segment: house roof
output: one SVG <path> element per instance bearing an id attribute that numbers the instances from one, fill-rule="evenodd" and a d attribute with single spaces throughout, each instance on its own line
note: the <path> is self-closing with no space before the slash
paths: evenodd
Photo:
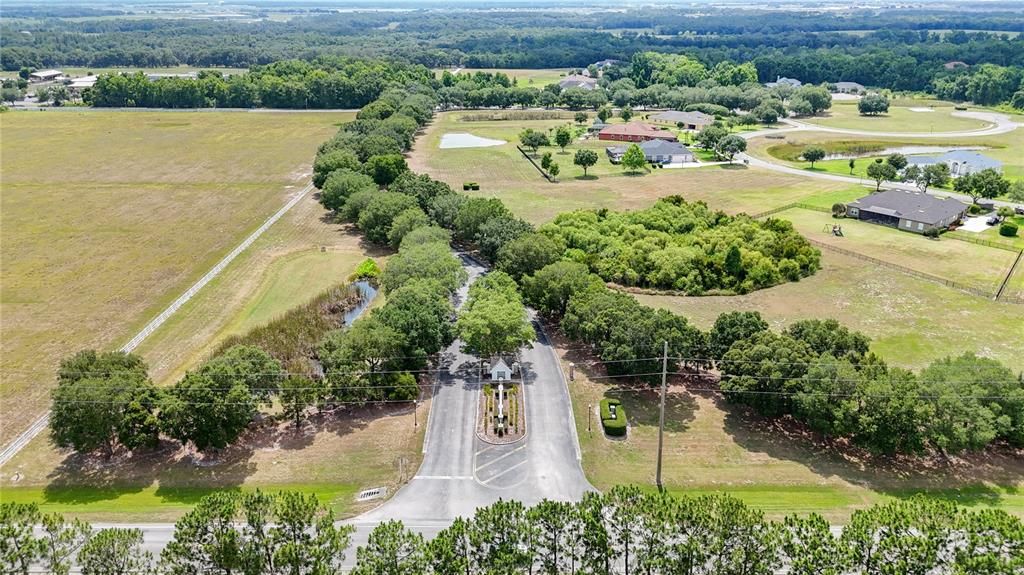
<path id="1" fill-rule="evenodd" d="M 966 164 L 972 168 L 983 169 L 990 168 L 1000 171 L 1003 165 L 1001 161 L 995 159 L 974 151 L 964 150 L 954 150 L 943 154 L 923 155 L 915 155 L 907 156 L 908 164 L 919 165 L 928 165 L 940 163 L 953 164 L 951 163 Z"/>
<path id="2" fill-rule="evenodd" d="M 42 70 L 30 73 L 30 76 L 45 77 L 50 77 L 62 75 L 64 74 L 60 70 L 50 69 L 47 70 Z"/>
<path id="3" fill-rule="evenodd" d="M 916 191 L 888 190 L 877 192 L 849 203 L 847 207 L 855 207 L 863 211 L 898 217 L 928 224 L 935 224 L 950 217 L 961 215 L 968 209 L 967 205 L 953 198 L 943 198 Z"/>
<path id="4" fill-rule="evenodd" d="M 672 141 L 657 139 L 651 139 L 637 144 L 646 156 L 669 155 L 675 156 L 680 155 L 688 155 L 692 156 L 693 154 L 686 146 L 676 141 Z M 627 151 L 628 146 L 613 146 L 606 149 L 613 154 L 622 155 Z"/>
<path id="5" fill-rule="evenodd" d="M 596 88 L 597 84 L 597 80 L 587 76 L 576 74 L 565 77 L 559 82 L 559 86 L 564 89 L 577 87 L 589 90 Z"/>
<path id="6" fill-rule="evenodd" d="M 682 122 L 686 124 L 700 125 L 703 124 L 705 125 L 713 123 L 716 119 L 712 116 L 698 111 L 687 112 L 681 111 L 666 111 L 651 116 L 653 120 L 675 123 Z"/>
<path id="7" fill-rule="evenodd" d="M 74 79 L 68 87 L 74 89 L 79 88 L 88 88 L 94 86 L 98 79 L 98 76 L 94 75 L 90 75 Z"/>
<path id="8" fill-rule="evenodd" d="M 844 89 L 842 88 L 851 89 L 862 89 L 865 87 L 861 84 L 856 82 L 848 81 L 842 81 L 833 83 L 837 89 Z"/>
<path id="9" fill-rule="evenodd" d="M 651 139 L 655 138 L 671 140 L 677 140 L 676 135 L 669 131 L 661 129 L 653 125 L 637 122 L 631 122 L 624 124 L 612 124 L 601 130 L 600 134 L 605 135 L 618 135 L 643 137 Z"/>
<path id="10" fill-rule="evenodd" d="M 800 87 L 803 83 L 800 81 L 795 79 L 783 77 L 779 76 L 775 82 L 766 83 L 766 86 L 771 87 L 782 84 L 789 85 L 793 87 Z"/>

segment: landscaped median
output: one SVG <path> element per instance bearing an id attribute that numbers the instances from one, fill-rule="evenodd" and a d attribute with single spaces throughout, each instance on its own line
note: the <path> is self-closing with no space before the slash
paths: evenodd
<path id="1" fill-rule="evenodd" d="M 601 400 L 600 405 L 600 414 L 602 426 L 606 435 L 612 437 L 625 437 L 627 433 L 628 423 L 625 409 L 623 408 L 620 400 L 612 398 L 606 398 Z"/>

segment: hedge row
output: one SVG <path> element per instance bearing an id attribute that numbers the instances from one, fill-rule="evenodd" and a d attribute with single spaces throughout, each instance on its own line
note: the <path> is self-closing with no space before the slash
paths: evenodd
<path id="1" fill-rule="evenodd" d="M 612 398 L 606 398 L 601 400 L 600 407 L 601 422 L 606 434 L 615 437 L 622 437 L 626 435 L 627 431 L 627 420 L 626 413 L 621 404 L 620 400 Z M 615 406 L 615 417 L 611 412 L 611 406 Z"/>

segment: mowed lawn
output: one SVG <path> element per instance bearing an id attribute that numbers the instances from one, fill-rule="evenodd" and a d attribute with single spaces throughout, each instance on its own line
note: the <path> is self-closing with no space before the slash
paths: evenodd
<path id="1" fill-rule="evenodd" d="M 537 156 L 549 151 L 561 170 L 558 183 L 548 183 L 516 148 L 518 132 L 526 128 L 546 131 L 571 122 L 567 120 L 462 121 L 463 113 L 453 112 L 439 115 L 418 140 L 410 159 L 410 166 L 415 170 L 427 173 L 461 190 L 464 182 L 476 181 L 482 189 L 469 194 L 501 198 L 517 215 L 535 223 L 547 222 L 564 211 L 605 207 L 616 209 L 637 209 L 649 206 L 658 198 L 678 193 L 691 201 L 704 200 L 714 207 L 732 213 L 742 212 L 755 213 L 821 194 L 850 188 L 846 184 L 816 180 L 747 167 L 740 164 L 681 169 L 660 169 L 633 175 L 626 174 L 621 166 L 610 164 L 604 150 L 613 143 L 595 139 L 572 143 L 563 154 L 558 147 L 542 148 Z M 505 144 L 493 147 L 446 149 L 439 148 L 441 137 L 446 133 L 469 133 L 481 137 L 504 140 Z M 572 163 L 575 151 L 582 147 L 598 151 L 599 161 L 584 179 L 582 169 Z"/>
<path id="2" fill-rule="evenodd" d="M 66 111 L 62 112 L 17 112 L 0 115 L 2 160 L 0 298 L 3 384 L 0 396 L 5 405 L 18 404 L 19 410 L 5 409 L 0 422 L 0 442 L 5 443 L 45 409 L 58 361 L 82 348 L 116 349 L 285 202 L 286 197 L 306 185 L 315 148 L 353 115 L 344 113 L 279 113 Z"/>
<path id="3" fill-rule="evenodd" d="M 922 235 L 852 219 L 837 220 L 827 213 L 798 208 L 794 208 L 772 215 L 777 218 L 791 221 L 796 229 L 806 237 L 835 247 L 878 259 L 957 283 L 994 293 L 1009 271 L 1017 254 L 1008 250 L 990 247 L 946 237 L 936 240 L 927 238 Z M 832 225 L 842 225 L 843 237 L 831 234 Z"/>
<path id="4" fill-rule="evenodd" d="M 874 136 L 870 138 L 823 132 L 805 131 L 784 133 L 782 139 L 757 138 L 748 142 L 749 150 L 755 156 L 801 168 L 809 168 L 809 163 L 795 160 L 805 147 L 812 144 L 823 145 L 827 148 L 841 151 L 858 152 L 857 146 L 866 146 L 869 151 L 906 146 L 965 147 L 982 147 L 981 153 L 1003 163 L 1002 175 L 1011 180 L 1024 179 L 1024 128 L 1018 128 L 1012 131 L 996 135 L 977 136 L 967 133 L 947 138 L 927 138 L 905 137 L 897 139 Z M 849 175 L 848 160 L 828 160 L 816 163 L 815 168 L 844 175 Z M 866 177 L 865 170 L 875 156 L 855 159 L 854 176 Z M 1018 124 L 1024 124 L 1024 115 L 1005 114 Z M 917 113 L 926 116 L 930 113 Z"/>
<path id="5" fill-rule="evenodd" d="M 951 104 L 941 105 L 925 102 L 907 106 L 890 105 L 888 113 L 874 116 L 863 116 L 858 112 L 857 101 L 843 100 L 834 100 L 830 109 L 821 116 L 800 119 L 807 123 L 826 127 L 867 131 L 907 133 L 916 132 L 948 132 L 978 130 L 987 127 L 989 123 L 973 118 L 967 118 L 953 115 L 954 109 Z"/>

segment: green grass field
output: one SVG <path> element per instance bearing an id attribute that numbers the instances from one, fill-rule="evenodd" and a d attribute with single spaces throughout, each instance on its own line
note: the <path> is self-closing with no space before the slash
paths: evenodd
<path id="1" fill-rule="evenodd" d="M 952 115 L 955 109 L 937 106 L 932 108 L 926 103 L 918 103 L 908 107 L 891 105 L 887 114 L 875 116 L 863 116 L 858 113 L 856 101 L 834 101 L 831 108 L 823 116 L 801 119 L 807 123 L 824 127 L 884 132 L 947 132 L 977 130 L 987 126 L 987 122 Z M 910 108 L 930 109 L 934 111 L 915 111 Z"/>
<path id="2" fill-rule="evenodd" d="M 470 74 L 476 72 L 496 73 L 500 72 L 505 74 L 517 82 L 517 85 L 541 88 L 549 84 L 557 83 L 572 71 L 570 68 L 547 69 L 508 69 L 486 68 L 462 68 L 458 74 Z M 440 75 L 444 69 L 440 68 L 434 70 L 435 74 Z"/>
<path id="3" fill-rule="evenodd" d="M 835 220 L 830 214 L 795 208 L 772 215 L 777 218 L 791 221 L 797 230 L 807 237 L 826 244 L 858 253 L 993 293 L 1006 275 L 1016 256 L 1013 252 L 949 238 L 943 238 L 937 241 L 921 235 L 851 219 Z M 844 236 L 839 238 L 830 232 L 833 224 L 842 225 Z"/>
<path id="4" fill-rule="evenodd" d="M 832 153 L 859 153 L 906 146 L 934 146 L 941 147 L 964 146 L 978 146 L 986 148 L 980 152 L 1003 163 L 1003 175 L 1011 180 L 1024 180 L 1024 129 L 1019 128 L 1003 134 L 983 136 L 962 135 L 954 138 L 912 138 L 888 139 L 878 136 L 869 139 L 854 136 L 810 131 L 785 134 L 783 139 L 758 138 L 748 142 L 748 151 L 753 155 L 800 168 L 809 168 L 809 163 L 797 160 L 804 147 L 813 144 L 822 146 Z M 843 175 L 849 175 L 847 160 L 827 160 L 815 164 L 815 168 Z M 855 159 L 855 176 L 866 177 L 865 169 L 876 156 Z M 1017 123 L 1024 123 L 1024 115 L 1006 114 Z"/>
<path id="5" fill-rule="evenodd" d="M 4 443 L 45 410 L 56 364 L 63 357 L 84 347 L 115 348 L 132 335 L 284 203 L 286 197 L 306 184 L 316 146 L 336 130 L 336 124 L 351 118 L 351 114 L 296 113 L 280 114 L 85 111 L 56 113 L 16 112 L 1 115 L 0 172 L 3 183 L 0 222 L 0 302 L 2 346 L 0 365 L 5 375 L 0 400 L 21 406 L 0 418 L 0 442 Z"/>
<path id="6" fill-rule="evenodd" d="M 481 190 L 470 194 L 501 198 L 516 214 L 534 223 L 550 221 L 559 213 L 573 209 L 605 207 L 623 209 L 635 209 L 649 206 L 660 197 L 679 193 L 690 200 L 704 200 L 715 207 L 733 213 L 743 211 L 756 213 L 822 193 L 829 193 L 850 188 L 846 184 L 820 181 L 737 165 L 709 166 L 692 169 L 661 169 L 628 176 L 622 167 L 609 163 L 604 150 L 610 143 L 595 139 L 571 144 L 563 155 L 557 147 L 541 149 L 552 153 L 561 170 L 558 183 L 548 183 L 515 147 L 518 133 L 525 128 L 547 131 L 563 124 L 567 120 L 527 121 L 459 121 L 464 113 L 441 113 L 418 140 L 409 162 L 412 169 L 428 173 L 460 190 L 463 182 L 474 181 L 480 183 Z M 483 148 L 439 149 L 439 143 L 443 133 L 466 132 L 482 137 L 506 140 L 505 145 Z M 590 178 L 584 178 L 582 169 L 572 164 L 573 153 L 581 147 L 594 149 L 599 155 L 598 164 L 589 170 Z"/>

